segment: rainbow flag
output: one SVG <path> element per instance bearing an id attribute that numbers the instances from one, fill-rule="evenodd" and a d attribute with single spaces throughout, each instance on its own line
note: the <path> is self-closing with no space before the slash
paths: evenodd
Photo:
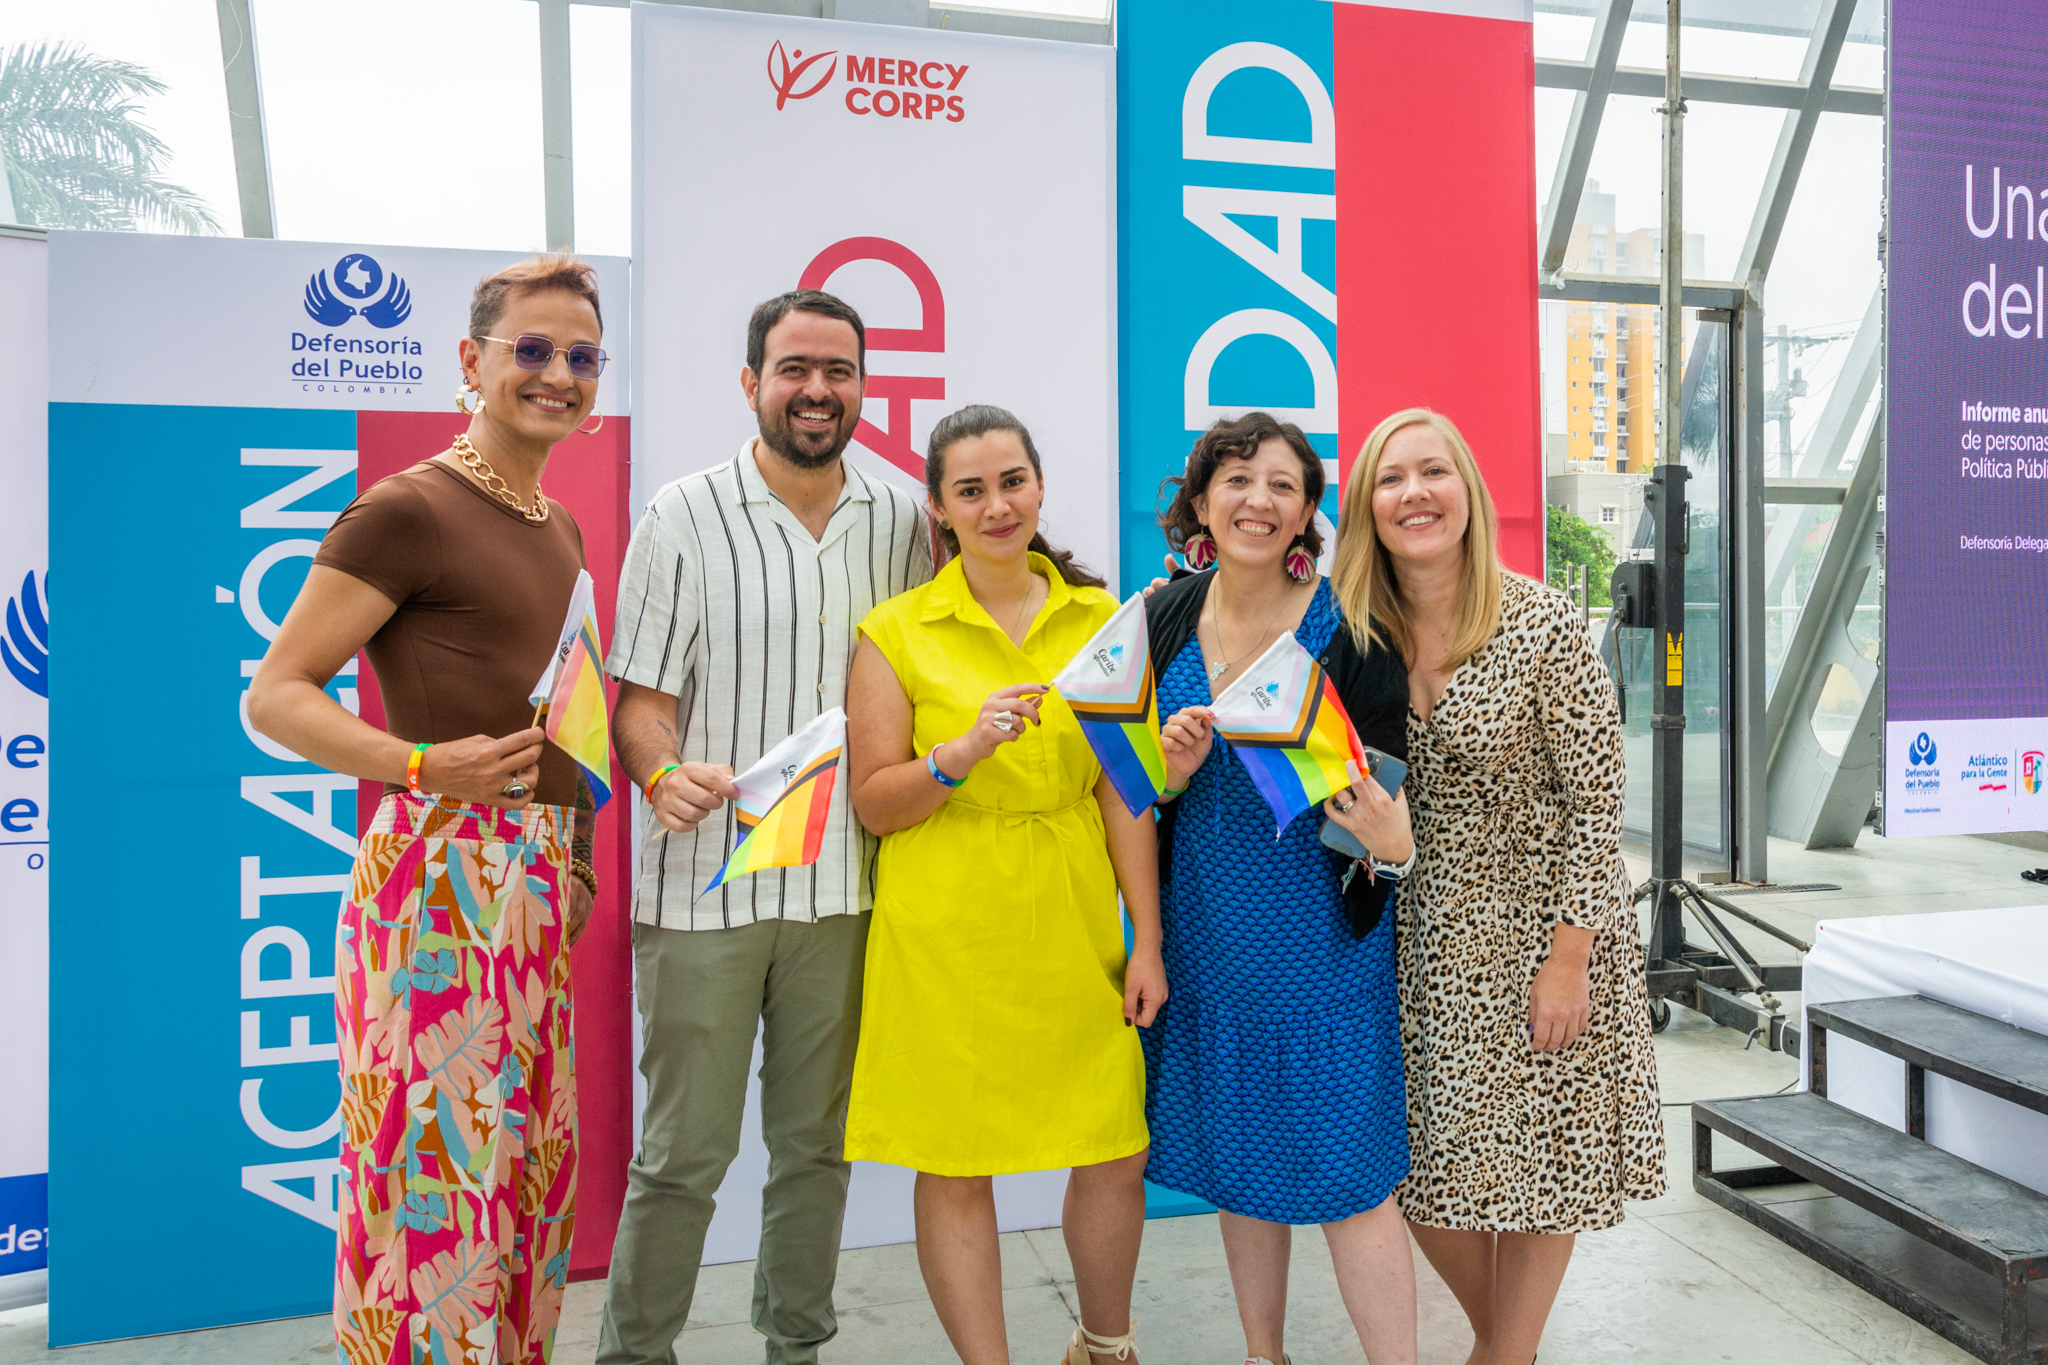
<path id="1" fill-rule="evenodd" d="M 736 806 L 741 836 L 728 860 L 698 898 L 730 879 L 766 869 L 810 865 L 819 857 L 846 734 L 846 714 L 835 707 L 799 728 L 733 782 L 741 794 Z"/>
<path id="2" fill-rule="evenodd" d="M 610 799 L 608 707 L 604 688 L 603 653 L 595 617 L 594 584 L 587 570 L 579 572 L 557 648 L 528 700 L 538 708 L 536 723 L 544 724 L 547 737 L 577 762 L 587 777 L 598 808 Z"/>
<path id="3" fill-rule="evenodd" d="M 1141 592 L 1128 599 L 1054 679 L 1052 684 L 1071 708 L 1117 792 L 1135 818 L 1152 806 L 1166 787 L 1166 770 L 1161 743 L 1154 674 L 1149 654 L 1144 598 Z"/>
<path id="4" fill-rule="evenodd" d="M 1230 743 L 1274 813 L 1277 838 L 1295 816 L 1351 784 L 1344 765 L 1350 759 L 1363 775 L 1369 769 L 1357 734 L 1329 678 L 1291 633 L 1283 636 L 1236 680 L 1214 704 L 1216 734 Z"/>

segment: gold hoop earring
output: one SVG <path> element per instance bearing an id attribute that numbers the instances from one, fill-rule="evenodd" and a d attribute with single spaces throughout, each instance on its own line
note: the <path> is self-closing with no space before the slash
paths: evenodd
<path id="1" fill-rule="evenodd" d="M 586 430 L 580 426 L 575 429 L 577 434 L 594 435 L 601 431 L 605 418 L 601 412 L 591 414 L 597 418 L 597 426 Z"/>
<path id="2" fill-rule="evenodd" d="M 458 386 L 455 402 L 456 409 L 468 415 L 474 416 L 484 412 L 485 401 L 480 391 L 474 389 L 465 381 Z M 474 408 L 470 406 L 469 401 L 473 396 L 475 400 Z"/>

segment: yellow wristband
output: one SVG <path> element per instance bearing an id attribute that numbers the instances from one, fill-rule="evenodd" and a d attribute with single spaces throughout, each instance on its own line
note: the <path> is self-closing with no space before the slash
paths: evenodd
<path id="1" fill-rule="evenodd" d="M 406 787 L 415 794 L 423 794 L 420 784 L 421 772 L 425 753 L 431 746 L 431 742 L 420 742 L 413 748 L 407 764 Z"/>
<path id="2" fill-rule="evenodd" d="M 643 790 L 647 801 L 651 804 L 654 799 L 654 793 L 657 786 L 662 779 L 671 772 L 678 771 L 683 765 L 679 763 L 671 763 L 658 768 L 648 780 Z"/>

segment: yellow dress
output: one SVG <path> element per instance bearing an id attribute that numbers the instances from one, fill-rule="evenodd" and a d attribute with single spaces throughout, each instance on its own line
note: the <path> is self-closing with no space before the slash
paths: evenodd
<path id="1" fill-rule="evenodd" d="M 867 953 L 861 1030 L 848 1115 L 845 1155 L 952 1177 L 1085 1166 L 1131 1155 L 1146 1148 L 1143 1059 L 1136 1031 L 1122 1019 L 1125 943 L 1101 813 L 1091 793 L 1102 771 L 1069 706 L 1051 693 L 1040 706 L 1041 723 L 979 764 L 931 817 L 882 840 Z M 1050 681 L 1113 612 L 1118 604 L 1105 590 L 1067 586 L 1047 559 L 1033 553 L 1032 563 L 1051 588 L 1020 650 L 974 600 L 957 559 L 930 582 L 876 607 L 859 627 L 889 661 L 914 708 L 913 745 L 918 756 L 968 730 L 989 694 L 1009 684 Z"/>

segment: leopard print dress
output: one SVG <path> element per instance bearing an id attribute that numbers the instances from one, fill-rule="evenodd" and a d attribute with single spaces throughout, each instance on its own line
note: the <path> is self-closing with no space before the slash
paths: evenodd
<path id="1" fill-rule="evenodd" d="M 1613 685 L 1582 620 L 1560 594 L 1510 574 L 1497 635 L 1455 672 L 1428 720 L 1409 714 L 1410 796 L 1420 857 L 1400 893 L 1398 946 L 1412 1169 L 1397 1193 L 1405 1215 L 1416 1223 L 1453 1229 L 1567 1234 L 1620 1223 L 1625 1199 L 1648 1199 L 1665 1192 L 1664 1147 L 1641 946 L 1620 844 L 1623 814 L 1624 756 Z M 1559 923 L 1592 929 L 1590 1026 L 1567 1050 L 1536 1052 L 1529 1034 L 1529 989 Z"/>

